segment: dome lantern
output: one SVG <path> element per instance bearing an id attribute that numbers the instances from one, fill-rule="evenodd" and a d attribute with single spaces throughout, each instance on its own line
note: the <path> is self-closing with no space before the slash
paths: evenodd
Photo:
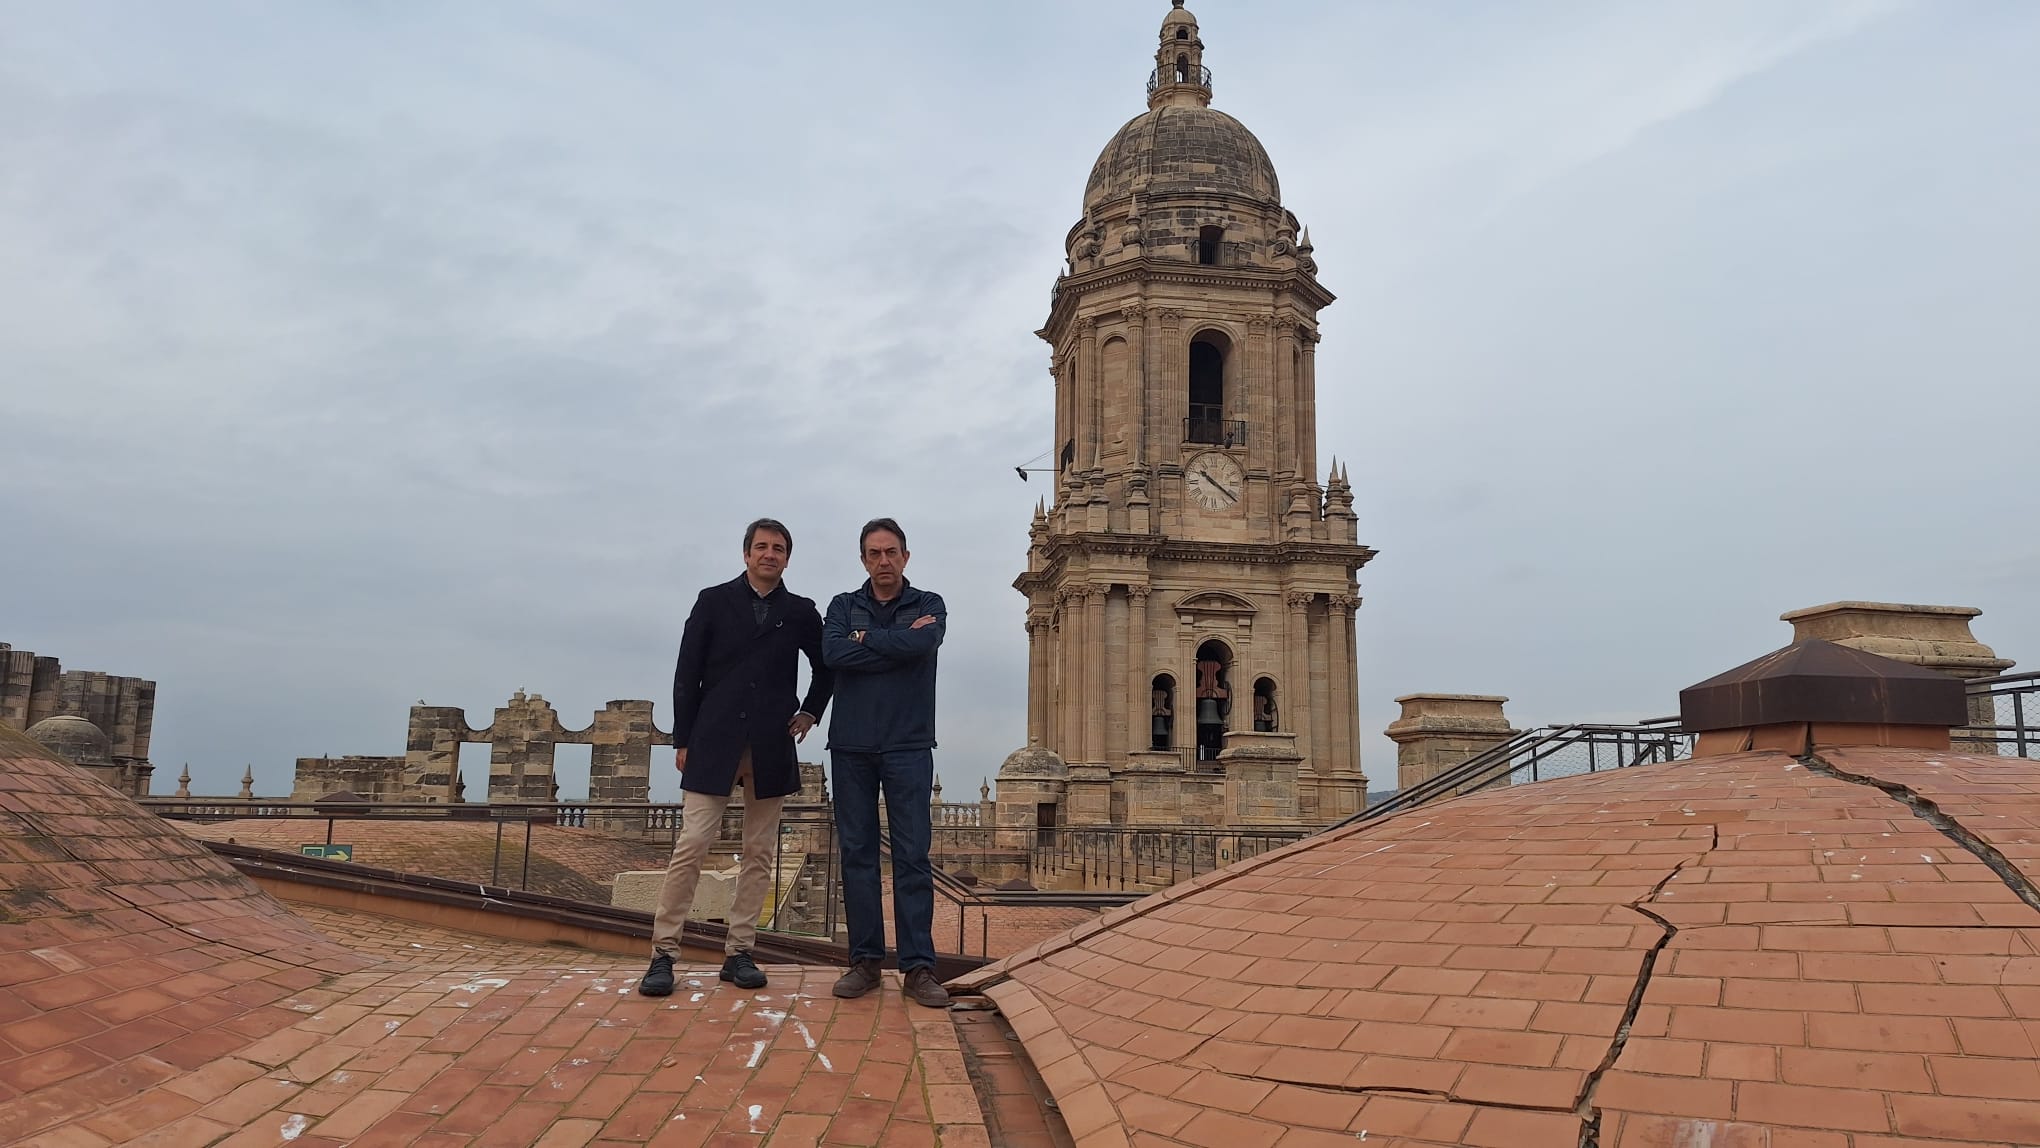
<path id="1" fill-rule="evenodd" d="M 1195 17 L 1184 8 L 1183 0 L 1173 0 L 1173 7 L 1162 23 L 1154 71 L 1150 75 L 1147 86 L 1150 109 L 1165 106 L 1207 106 L 1211 101 L 1211 72 L 1201 64 L 1202 45 Z"/>

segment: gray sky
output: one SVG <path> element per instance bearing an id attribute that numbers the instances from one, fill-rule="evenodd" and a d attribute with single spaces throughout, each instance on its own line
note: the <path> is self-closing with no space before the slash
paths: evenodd
<path id="1" fill-rule="evenodd" d="M 166 778 L 188 759 L 198 789 L 230 792 L 248 761 L 263 792 L 284 792 L 295 755 L 401 752 L 406 706 L 422 698 L 486 717 L 516 687 L 544 693 L 574 725 L 611 697 L 669 698 L 672 648 L 695 589 L 736 574 L 742 523 L 772 513 L 797 533 L 789 585 L 819 600 L 856 582 L 855 527 L 883 512 L 908 526 L 915 580 L 949 599 L 938 768 L 956 798 L 1024 738 L 1024 601 L 1011 588 L 1039 484 L 1010 469 L 1048 447 L 1051 385 L 1038 327 L 1094 155 L 1141 100 L 1162 3 L 900 4 L 4 3 L 0 28 L 0 641 L 161 683 L 154 757 Z M 2040 6 L 2020 1 L 1491 4 L 1204 0 L 1196 4 L 1220 106 L 1261 136 L 1338 301 L 1322 319 L 1320 456 L 1350 461 L 1362 540 L 1378 548 L 1359 615 L 1365 767 L 1376 787 L 1393 784 L 1392 697 L 1417 690 L 1508 693 L 1518 723 L 1671 713 L 1679 688 L 1785 642 L 1781 611 L 1844 597 L 1979 605 L 1978 637 L 2040 669 L 2040 533 L 2034 530 L 2040 291 Z"/>

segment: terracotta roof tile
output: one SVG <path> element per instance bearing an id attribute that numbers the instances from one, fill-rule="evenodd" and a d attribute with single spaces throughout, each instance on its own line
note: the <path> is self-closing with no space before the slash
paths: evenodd
<path id="1" fill-rule="evenodd" d="M 1920 1136 L 1958 1143 L 2040 1143 L 2040 899 L 2029 884 L 2040 862 L 2040 769 L 2021 761 L 1907 751 L 1843 750 L 1802 763 L 1776 753 L 1749 753 L 1493 791 L 1310 840 L 1204 877 L 962 979 L 1000 1004 L 1025 1043 L 1057 1057 L 1042 1074 L 1059 1098 L 1083 1096 L 1085 1126 L 1155 1143 L 1285 1143 L 1276 1132 L 1432 1144 L 1578 1144 L 1584 1120 L 1599 1119 L 1601 1145 L 1741 1144 L 1890 1148 Z"/>

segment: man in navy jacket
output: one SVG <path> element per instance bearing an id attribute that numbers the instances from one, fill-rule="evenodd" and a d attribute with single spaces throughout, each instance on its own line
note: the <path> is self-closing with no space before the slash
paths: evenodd
<path id="1" fill-rule="evenodd" d="M 702 590 L 684 627 L 674 682 L 676 767 L 682 772 L 682 825 L 661 890 L 654 923 L 655 956 L 638 989 L 644 996 L 668 996 L 674 988 L 673 966 L 705 856 L 715 840 L 734 787 L 744 785 L 742 862 L 728 920 L 726 959 L 719 977 L 749 990 L 768 983 L 750 954 L 768 886 L 783 798 L 800 788 L 795 745 L 816 723 L 830 700 L 834 675 L 823 662 L 821 621 L 813 601 L 789 592 L 781 581 L 792 547 L 790 531 L 774 519 L 758 519 L 747 528 L 744 543 L 745 573 L 731 581 Z M 806 699 L 797 700 L 798 658 L 806 653 L 812 678 Z"/>
<path id="2" fill-rule="evenodd" d="M 932 868 L 929 861 L 937 656 L 946 628 L 946 608 L 940 596 L 909 585 L 903 574 L 909 556 L 903 530 L 889 517 L 867 522 L 860 536 L 861 559 L 870 577 L 860 589 L 834 597 L 824 624 L 824 661 L 838 676 L 839 693 L 828 736 L 851 968 L 833 987 L 836 997 L 858 998 L 882 983 L 879 971 L 886 954 L 880 863 L 879 802 L 882 792 L 890 831 L 896 945 L 907 996 L 928 1007 L 949 1007 L 949 995 L 934 975 Z"/>

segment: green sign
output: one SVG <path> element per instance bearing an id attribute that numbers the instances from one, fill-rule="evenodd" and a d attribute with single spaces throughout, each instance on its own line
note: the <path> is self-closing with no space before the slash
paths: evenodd
<path id="1" fill-rule="evenodd" d="M 312 845 L 302 845 L 300 850 L 302 855 L 341 861 L 352 861 L 353 845 L 314 844 Z"/>

